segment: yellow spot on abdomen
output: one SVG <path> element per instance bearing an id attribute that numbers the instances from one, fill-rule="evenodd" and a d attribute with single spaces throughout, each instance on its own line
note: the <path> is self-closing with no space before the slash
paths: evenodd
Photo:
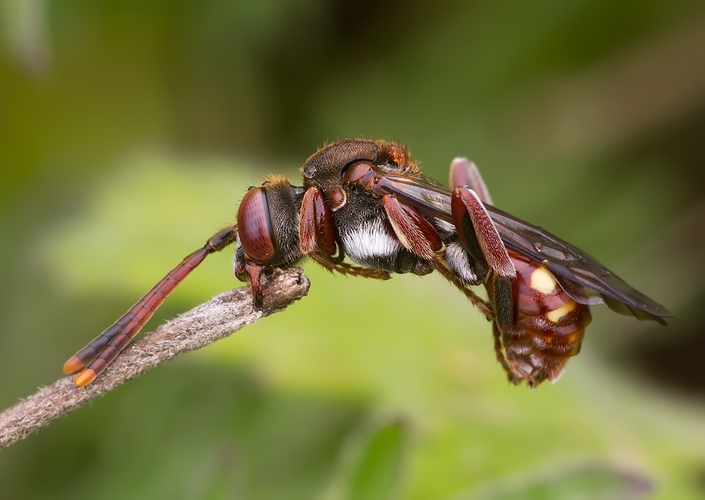
<path id="1" fill-rule="evenodd" d="M 530 287 L 534 290 L 547 295 L 552 293 L 556 287 L 557 283 L 553 277 L 545 267 L 538 267 L 531 273 Z"/>
<path id="2" fill-rule="evenodd" d="M 563 318 L 573 311 L 576 307 L 576 302 L 572 301 L 567 302 L 562 306 L 546 313 L 546 318 L 551 322 L 555 324 L 560 322 Z"/>

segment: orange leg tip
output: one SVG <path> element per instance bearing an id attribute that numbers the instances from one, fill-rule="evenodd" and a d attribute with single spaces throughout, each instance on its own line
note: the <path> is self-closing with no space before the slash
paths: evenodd
<path id="1" fill-rule="evenodd" d="M 86 368 L 77 375 L 75 379 L 75 384 L 80 387 L 87 385 L 91 382 L 96 378 L 97 374 L 93 369 Z"/>
<path id="2" fill-rule="evenodd" d="M 75 372 L 81 369 L 86 363 L 82 360 L 76 356 L 72 356 L 64 365 L 63 370 L 65 374 L 70 374 Z"/>

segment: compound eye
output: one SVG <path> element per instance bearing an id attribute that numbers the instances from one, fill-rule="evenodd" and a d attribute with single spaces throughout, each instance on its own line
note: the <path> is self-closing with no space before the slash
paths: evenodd
<path id="1" fill-rule="evenodd" d="M 276 250 L 275 242 L 265 189 L 261 187 L 250 189 L 244 196 L 239 207 L 237 218 L 239 240 L 247 257 L 255 263 L 265 265 L 271 262 Z"/>

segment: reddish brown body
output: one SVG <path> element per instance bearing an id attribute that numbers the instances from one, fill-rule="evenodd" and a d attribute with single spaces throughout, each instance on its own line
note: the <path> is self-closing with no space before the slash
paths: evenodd
<path id="1" fill-rule="evenodd" d="M 455 159 L 451 165 L 451 190 L 422 175 L 404 147 L 393 142 L 349 139 L 326 146 L 310 157 L 302 167 L 303 187 L 292 186 L 284 177 L 274 176 L 245 193 L 238 210 L 237 223 L 218 232 L 203 247 L 187 257 L 136 304 L 125 315 L 64 364 L 66 374 L 81 370 L 75 380 L 77 385 L 87 385 L 118 356 L 167 296 L 207 255 L 237 242 L 234 267 L 237 278 L 251 282 L 254 307 L 262 306 L 261 274 L 275 268 L 286 268 L 308 256 L 332 272 L 386 280 L 394 273 L 411 273 L 421 276 L 437 270 L 470 299 L 493 325 L 496 354 L 510 381 L 534 386 L 545 380 L 556 381 L 569 358 L 579 352 L 586 326 L 590 323 L 589 305 L 604 302 L 618 312 L 663 322 L 669 311 L 636 290 L 579 249 L 541 229 L 494 208 L 489 193 L 475 165 L 464 159 Z M 483 284 L 489 293 L 487 302 L 476 295 L 471 287 Z"/>
<path id="2" fill-rule="evenodd" d="M 554 382 L 561 374 L 569 358 L 579 353 L 586 327 L 592 321 L 588 306 L 577 302 L 569 296 L 545 268 L 515 253 L 510 253 L 510 257 L 517 271 L 516 279 L 512 283 L 515 316 L 512 324 L 503 327 L 500 333 L 505 356 L 513 372 L 532 385 L 546 379 Z"/>

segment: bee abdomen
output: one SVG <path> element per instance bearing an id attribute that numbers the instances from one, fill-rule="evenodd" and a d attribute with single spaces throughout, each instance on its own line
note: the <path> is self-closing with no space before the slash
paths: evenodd
<path id="1" fill-rule="evenodd" d="M 591 316 L 588 306 L 578 303 L 570 298 L 547 269 L 516 254 L 509 253 L 517 270 L 517 276 L 512 285 L 514 304 L 514 325 L 502 331 L 502 341 L 509 364 L 518 375 L 533 385 L 547 379 L 553 382 L 559 378 L 569 358 L 579 353 L 586 326 L 591 322 Z"/>

